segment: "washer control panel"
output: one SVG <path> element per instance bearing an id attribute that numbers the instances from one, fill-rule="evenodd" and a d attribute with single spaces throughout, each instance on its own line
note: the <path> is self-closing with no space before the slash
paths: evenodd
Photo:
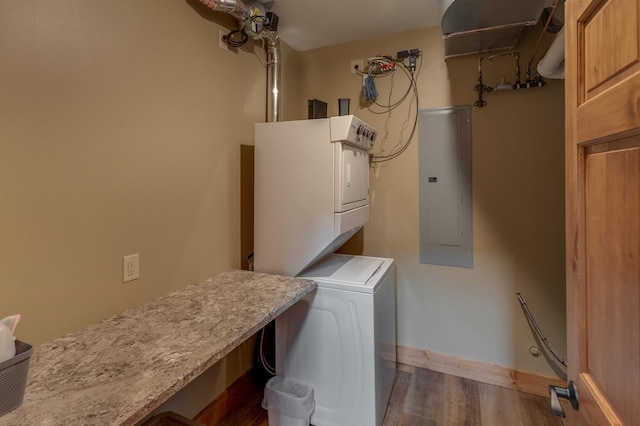
<path id="1" fill-rule="evenodd" d="M 372 149 L 377 134 L 374 128 L 358 118 L 352 115 L 330 117 L 330 122 L 331 142 L 342 142 L 363 149 L 368 150 Z"/>

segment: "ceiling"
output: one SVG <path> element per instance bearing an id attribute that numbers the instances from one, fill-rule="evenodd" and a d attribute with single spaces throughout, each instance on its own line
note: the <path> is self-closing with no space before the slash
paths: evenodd
<path id="1" fill-rule="evenodd" d="M 271 10 L 279 16 L 278 32 L 282 40 L 298 51 L 302 51 L 415 29 L 440 25 L 442 16 L 442 0 L 276 0 Z"/>

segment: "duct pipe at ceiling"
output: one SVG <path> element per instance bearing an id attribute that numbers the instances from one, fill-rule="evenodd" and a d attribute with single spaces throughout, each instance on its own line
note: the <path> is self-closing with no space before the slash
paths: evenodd
<path id="1" fill-rule="evenodd" d="M 525 1 L 503 0 L 442 0 L 443 4 L 442 31 L 443 35 L 445 59 L 457 56 L 512 48 L 516 46 L 524 27 L 535 25 L 544 9 L 550 6 L 553 0 L 529 0 Z"/>
<path id="2" fill-rule="evenodd" d="M 279 121 L 280 111 L 281 60 L 280 56 L 280 40 L 277 32 L 264 29 L 255 38 L 262 38 L 266 40 L 267 62 L 267 121 L 271 122 L 275 121 Z M 255 9 L 247 5 L 240 0 L 198 0 L 203 4 L 212 10 L 227 13 L 239 20 L 243 26 L 254 16 Z"/>
<path id="3" fill-rule="evenodd" d="M 564 63 L 565 46 L 564 43 L 564 26 L 557 35 L 544 57 L 539 62 L 537 66 L 537 70 L 540 75 L 546 78 L 559 79 L 564 79 L 565 72 Z"/>
<path id="4" fill-rule="evenodd" d="M 240 21 L 244 21 L 252 16 L 252 12 L 250 8 L 240 0 L 200 0 L 200 2 L 212 10 L 231 14 L 233 16 Z"/>

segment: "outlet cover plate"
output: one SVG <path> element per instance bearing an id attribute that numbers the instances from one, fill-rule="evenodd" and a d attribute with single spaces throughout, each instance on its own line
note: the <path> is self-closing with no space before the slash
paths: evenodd
<path id="1" fill-rule="evenodd" d="M 126 256 L 123 257 L 123 283 L 138 279 L 140 275 L 139 274 L 139 255 L 138 253 Z"/>

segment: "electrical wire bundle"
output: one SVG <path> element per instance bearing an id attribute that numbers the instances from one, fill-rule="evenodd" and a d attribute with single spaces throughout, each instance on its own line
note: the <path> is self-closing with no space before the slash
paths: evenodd
<path id="1" fill-rule="evenodd" d="M 245 25 L 241 28 L 230 31 L 228 34 L 223 36 L 223 41 L 230 47 L 235 48 L 239 48 L 243 46 L 248 42 L 250 37 L 260 37 L 264 29 L 275 31 L 277 29 L 278 19 L 276 15 L 268 11 L 266 15 L 254 15 L 249 20 L 249 24 Z M 248 27 L 249 32 L 246 31 Z"/>
<path id="2" fill-rule="evenodd" d="M 366 101 L 374 101 L 377 99 L 378 95 L 377 89 L 375 85 L 374 78 L 369 75 L 364 79 L 363 88 L 363 96 Z"/>
<path id="3" fill-rule="evenodd" d="M 392 73 L 396 68 L 396 64 L 394 59 L 388 56 L 379 56 L 367 59 L 367 65 L 362 73 L 356 67 L 356 71 L 361 75 L 366 75 L 363 81 L 363 97 L 366 102 L 374 102 L 378 96 L 378 92 L 374 80 L 376 76 L 383 76 Z"/>
<path id="4" fill-rule="evenodd" d="M 249 37 L 247 33 L 243 27 L 242 29 L 238 29 L 230 31 L 227 35 L 223 36 L 224 42 L 230 47 L 235 48 L 239 48 L 245 45 L 249 41 Z"/>
<path id="5" fill-rule="evenodd" d="M 363 96 L 367 109 L 374 114 L 388 114 L 385 123 L 385 133 L 380 143 L 379 152 L 371 154 L 370 159 L 372 166 L 376 166 L 386 163 L 402 154 L 408 147 L 416 133 L 418 118 L 418 95 L 416 75 L 416 60 L 419 55 L 415 50 L 408 56 L 394 58 L 387 56 L 380 56 L 369 58 L 364 71 L 359 71 L 356 67 L 356 72 L 364 78 L 363 85 Z M 407 116 L 401 127 L 399 140 L 389 152 L 385 152 L 385 144 L 389 138 L 389 121 L 393 111 L 404 103 L 410 97 Z M 395 71 L 399 68 L 404 72 L 409 81 L 409 86 L 402 96 L 396 101 L 392 102 Z M 378 101 L 378 92 L 375 86 L 374 79 L 387 76 L 391 78 L 388 100 L 386 105 Z M 409 125 L 414 102 L 415 102 L 415 115 L 409 136 L 405 141 L 403 136 Z M 408 57 L 408 65 L 403 61 Z"/>
<path id="6" fill-rule="evenodd" d="M 376 56 L 367 60 L 368 63 L 366 71 L 368 73 L 371 75 L 385 75 L 396 70 L 396 60 L 389 56 Z"/>

